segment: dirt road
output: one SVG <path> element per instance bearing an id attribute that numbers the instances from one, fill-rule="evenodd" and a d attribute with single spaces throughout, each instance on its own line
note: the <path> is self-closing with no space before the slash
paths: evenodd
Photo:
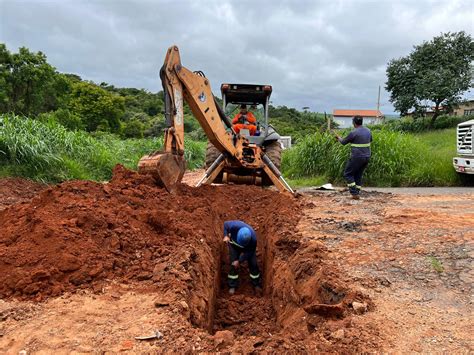
<path id="1" fill-rule="evenodd" d="M 363 189 L 369 192 L 378 192 L 390 194 L 403 195 L 462 195 L 466 194 L 470 195 L 474 194 L 474 187 L 367 187 Z M 311 194 L 317 191 L 317 187 L 308 187 L 297 190 L 303 193 L 307 193 Z M 337 190 L 342 190 L 342 188 L 337 188 Z"/>
<path id="2" fill-rule="evenodd" d="M 108 188 L 92 183 L 69 183 L 50 189 L 21 180 L 4 180 L 0 192 L 0 259 L 0 268 L 12 276 L 4 281 L 0 303 L 0 352 L 15 354 L 22 350 L 29 352 L 166 351 L 304 351 L 355 352 L 370 351 L 425 352 L 473 352 L 473 320 L 474 195 L 470 193 L 415 195 L 366 193 L 357 202 L 338 192 L 309 192 L 294 201 L 274 193 L 253 188 L 184 188 L 176 195 L 170 196 L 125 172 L 121 174 Z M 225 249 L 221 243 L 220 229 L 222 220 L 239 217 L 252 222 L 259 235 L 258 258 L 264 274 L 264 294 L 262 298 L 253 294 L 244 272 L 240 291 L 233 297 L 227 296 L 225 282 L 227 262 Z M 159 338 L 144 341 L 136 340 L 135 336 L 151 334 L 160 331 Z M 239 204 L 243 197 L 251 206 Z M 272 210 L 265 208 L 268 200 Z"/>
<path id="3" fill-rule="evenodd" d="M 376 306 L 374 311 L 365 315 L 363 321 L 376 325 L 384 342 L 383 349 L 398 352 L 467 352 L 473 350 L 474 320 L 473 316 L 474 254 L 474 194 L 454 189 L 451 194 L 439 194 L 430 189 L 428 195 L 421 194 L 419 189 L 415 194 L 403 194 L 365 193 L 360 201 L 350 200 L 340 193 L 314 193 L 310 199 L 314 204 L 313 208 L 306 210 L 300 225 L 303 234 L 320 241 L 330 248 L 333 262 L 341 266 L 353 281 L 364 292 L 370 295 Z"/>

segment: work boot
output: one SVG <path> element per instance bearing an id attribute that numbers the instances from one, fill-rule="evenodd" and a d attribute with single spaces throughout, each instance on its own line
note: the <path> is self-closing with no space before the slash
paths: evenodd
<path id="1" fill-rule="evenodd" d="M 233 295 L 235 292 L 235 288 L 229 288 L 229 291 L 228 291 L 230 295 Z"/>
<path id="2" fill-rule="evenodd" d="M 358 194 L 359 191 L 358 190 L 356 187 L 357 186 L 349 186 L 349 192 L 353 195 Z"/>
<path id="3" fill-rule="evenodd" d="M 357 194 L 352 194 L 352 199 L 357 200 L 361 199 L 359 198 L 361 197 Z"/>

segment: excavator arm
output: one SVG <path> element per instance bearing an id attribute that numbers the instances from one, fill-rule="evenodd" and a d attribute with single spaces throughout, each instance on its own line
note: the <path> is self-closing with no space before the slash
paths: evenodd
<path id="1" fill-rule="evenodd" d="M 170 152 L 177 152 L 181 155 L 184 150 L 183 99 L 187 102 L 193 114 L 200 124 L 209 139 L 220 152 L 235 156 L 238 152 L 238 139 L 233 131 L 227 132 L 221 120 L 223 114 L 216 104 L 208 79 L 200 72 L 193 72 L 182 66 L 179 53 L 178 47 L 172 46 L 168 50 L 165 61 L 160 73 L 165 95 L 169 97 L 170 108 L 167 120 L 170 124 L 170 128 L 166 130 L 164 150 Z M 241 140 L 240 144 L 244 142 L 243 137 Z"/>
<path id="2" fill-rule="evenodd" d="M 165 187 L 168 191 L 172 191 L 177 183 L 181 181 L 184 174 L 186 165 L 184 157 L 184 123 L 183 100 L 187 102 L 193 114 L 200 124 L 209 140 L 222 154 L 205 176 L 212 181 L 212 176 L 218 174 L 229 161 L 234 165 L 250 169 L 262 168 L 280 190 L 291 190 L 288 185 L 282 187 L 279 178 L 283 179 L 278 170 L 267 163 L 269 160 L 259 147 L 249 148 L 249 141 L 244 137 L 236 134 L 227 118 L 217 103 L 212 92 L 208 79 L 200 72 L 193 72 L 182 66 L 177 45 L 168 49 L 160 74 L 163 87 L 165 104 L 165 118 L 168 126 L 165 130 L 165 134 L 163 151 L 156 152 L 141 159 L 138 164 L 139 172 L 151 174 L 159 184 Z M 249 150 L 252 154 L 252 158 L 248 159 Z M 226 130 L 225 126 L 231 129 Z"/>

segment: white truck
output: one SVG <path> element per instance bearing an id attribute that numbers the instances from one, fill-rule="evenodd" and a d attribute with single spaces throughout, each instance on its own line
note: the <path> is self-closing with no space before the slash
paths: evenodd
<path id="1" fill-rule="evenodd" d="M 474 134 L 474 120 L 471 120 L 458 124 L 457 129 L 457 155 L 459 156 L 453 158 L 453 165 L 456 172 L 464 174 L 474 174 L 474 140 L 473 142 Z"/>

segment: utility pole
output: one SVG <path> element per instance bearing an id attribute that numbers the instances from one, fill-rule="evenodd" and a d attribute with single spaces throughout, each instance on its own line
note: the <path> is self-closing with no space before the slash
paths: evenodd
<path id="1" fill-rule="evenodd" d="M 378 95 L 377 106 L 377 110 L 379 113 L 380 107 L 380 98 L 381 88 L 379 84 L 378 91 Z"/>
<path id="2" fill-rule="evenodd" d="M 378 91 L 377 108 L 377 118 L 380 118 L 380 97 L 381 91 L 381 87 L 379 84 Z M 380 123 L 382 122 L 378 122 L 376 123 Z"/>

